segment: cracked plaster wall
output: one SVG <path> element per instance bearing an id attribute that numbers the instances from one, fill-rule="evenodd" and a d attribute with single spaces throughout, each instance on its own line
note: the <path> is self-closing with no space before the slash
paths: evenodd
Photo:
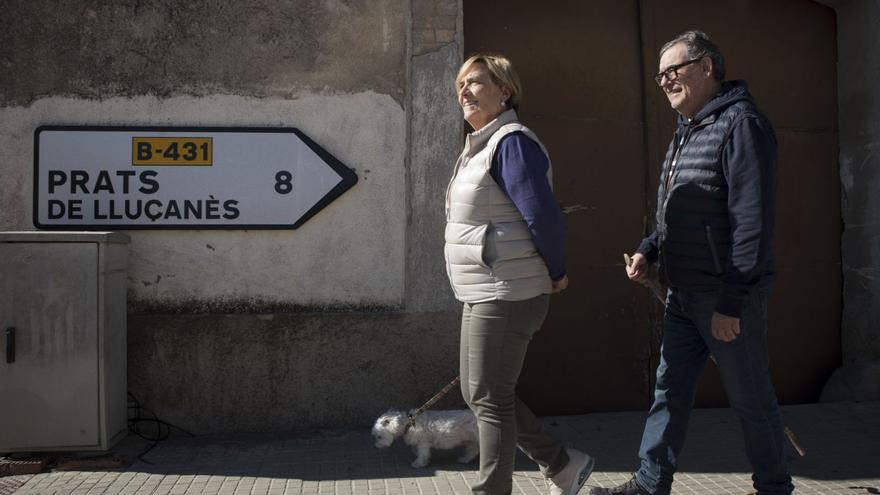
<path id="1" fill-rule="evenodd" d="M 843 367 L 835 372 L 823 392 L 822 400 L 880 400 L 880 92 L 876 89 L 880 77 L 880 3 L 872 0 L 830 1 L 837 11 L 838 29 L 838 66 L 840 167 L 843 231 L 841 243 L 843 280 L 842 353 Z"/>
<path id="2" fill-rule="evenodd" d="M 33 128 L 47 124 L 94 125 L 290 126 L 299 128 L 358 174 L 360 183 L 295 231 L 131 231 L 129 305 L 134 311 L 233 312 L 307 308 L 360 309 L 399 308 L 403 305 L 406 202 L 406 12 L 397 1 L 260 1 L 234 4 L 220 1 L 55 2 L 41 0 L 10 2 L 0 23 L 0 129 L 0 186 L 0 229 L 32 229 Z"/>
<path id="3" fill-rule="evenodd" d="M 880 94 L 877 90 L 877 83 L 880 79 L 880 3 L 869 1 L 851 2 L 839 12 L 840 73 L 840 109 L 845 118 L 841 119 L 841 173 L 844 225 L 843 241 L 844 297 L 846 302 L 844 313 L 844 363 L 868 360 L 880 360 Z"/>
<path id="4" fill-rule="evenodd" d="M 115 96 L 152 96 L 237 94 L 260 97 L 295 98 L 303 92 L 350 93 L 369 91 L 389 95 L 402 105 L 405 95 L 406 11 L 400 0 L 353 1 L 337 0 L 257 0 L 246 2 L 230 2 L 222 0 L 140 0 L 59 2 L 50 0 L 11 0 L 4 3 L 4 14 L 0 19 L 0 65 L 5 73 L 0 82 L 0 106 L 25 105 L 43 96 L 69 96 L 104 99 Z"/>
<path id="5" fill-rule="evenodd" d="M 461 60 L 461 4 L 455 0 L 258 0 L 241 4 L 212 0 L 33 1 L 13 0 L 5 4 L 0 26 L 0 230 L 32 230 L 33 132 L 38 125 L 296 126 L 358 174 L 360 182 L 297 230 L 249 231 L 129 231 L 129 385 L 143 403 L 176 424 L 198 432 L 306 429 L 363 425 L 387 406 L 413 407 L 453 376 L 457 367 L 458 305 L 453 302 L 442 262 L 443 195 L 448 174 L 461 147 L 462 123 L 451 82 Z"/>
<path id="6" fill-rule="evenodd" d="M 437 50 L 413 57 L 412 67 L 413 111 L 411 118 L 411 155 L 410 182 L 412 218 L 408 230 L 409 249 L 407 259 L 408 276 L 406 307 L 414 311 L 459 311 L 460 307 L 449 288 L 444 259 L 442 237 L 445 227 L 445 194 L 450 172 L 462 146 L 463 120 L 453 90 L 453 81 L 461 61 L 460 44 L 450 43 Z"/>

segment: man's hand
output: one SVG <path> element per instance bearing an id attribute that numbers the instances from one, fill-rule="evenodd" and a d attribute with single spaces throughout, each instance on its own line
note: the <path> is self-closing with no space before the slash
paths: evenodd
<path id="1" fill-rule="evenodd" d="M 552 293 L 556 293 L 560 292 L 564 290 L 568 287 L 569 282 L 567 274 L 558 280 L 552 282 Z"/>
<path id="2" fill-rule="evenodd" d="M 647 271 L 647 261 L 642 253 L 635 253 L 631 258 L 631 262 L 626 267 L 626 272 L 629 279 L 645 286 L 648 282 L 646 277 Z"/>
<path id="3" fill-rule="evenodd" d="M 737 338 L 740 333 L 740 319 L 715 312 L 712 317 L 711 324 L 711 332 L 713 337 L 718 340 L 725 342 L 731 342 Z"/>

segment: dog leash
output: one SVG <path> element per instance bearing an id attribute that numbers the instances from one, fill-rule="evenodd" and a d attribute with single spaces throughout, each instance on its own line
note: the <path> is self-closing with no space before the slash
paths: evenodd
<path id="1" fill-rule="evenodd" d="M 414 426 L 416 417 L 420 415 L 432 406 L 443 397 L 455 386 L 460 382 L 460 376 L 456 376 L 453 380 L 430 399 L 423 405 L 408 416 L 409 422 L 409 427 Z"/>

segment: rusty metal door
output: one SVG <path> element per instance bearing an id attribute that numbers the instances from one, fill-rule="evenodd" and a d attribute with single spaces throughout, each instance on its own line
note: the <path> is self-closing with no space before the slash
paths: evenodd
<path id="1" fill-rule="evenodd" d="M 522 121 L 536 131 L 551 153 L 556 194 L 566 215 L 568 229 L 567 264 L 571 285 L 565 293 L 553 297 L 547 322 L 533 340 L 520 383 L 520 395 L 540 414 L 566 414 L 598 411 L 646 409 L 650 403 L 662 327 L 662 307 L 644 290 L 625 279 L 621 253 L 633 251 L 644 234 L 652 229 L 659 167 L 675 126 L 675 114 L 650 77 L 657 71 L 659 46 L 680 32 L 696 28 L 707 31 L 726 56 L 728 79 L 746 79 L 759 105 L 774 124 L 779 142 L 779 181 L 775 245 L 778 273 L 770 306 L 770 347 L 773 378 L 781 403 L 815 402 L 825 381 L 840 362 L 841 273 L 840 268 L 840 206 L 837 149 L 836 36 L 834 11 L 809 0 L 750 0 L 661 2 L 657 0 L 540 2 L 510 0 L 501 8 L 490 2 L 464 2 L 465 55 L 478 51 L 502 52 L 513 60 L 523 81 L 524 97 L 519 113 Z M 727 405 L 717 372 L 710 363 L 700 383 L 697 406 Z"/>

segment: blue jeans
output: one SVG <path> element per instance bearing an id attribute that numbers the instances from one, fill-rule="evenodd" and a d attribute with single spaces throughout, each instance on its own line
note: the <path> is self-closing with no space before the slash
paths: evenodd
<path id="1" fill-rule="evenodd" d="M 731 406 L 738 416 L 744 432 L 746 452 L 753 468 L 753 484 L 759 495 L 790 494 L 794 489 L 787 470 L 783 445 L 783 425 L 775 391 L 770 380 L 767 345 L 767 306 L 769 287 L 754 288 L 744 301 L 740 322 L 741 333 L 733 342 L 722 342 L 711 336 L 711 322 L 718 296 L 717 292 L 701 292 L 673 289 L 668 292 L 660 360 L 655 388 L 655 399 L 647 418 L 640 449 L 641 467 L 635 475 L 638 483 L 651 494 L 668 495 L 685 437 L 698 379 L 710 355 L 714 356 Z"/>

